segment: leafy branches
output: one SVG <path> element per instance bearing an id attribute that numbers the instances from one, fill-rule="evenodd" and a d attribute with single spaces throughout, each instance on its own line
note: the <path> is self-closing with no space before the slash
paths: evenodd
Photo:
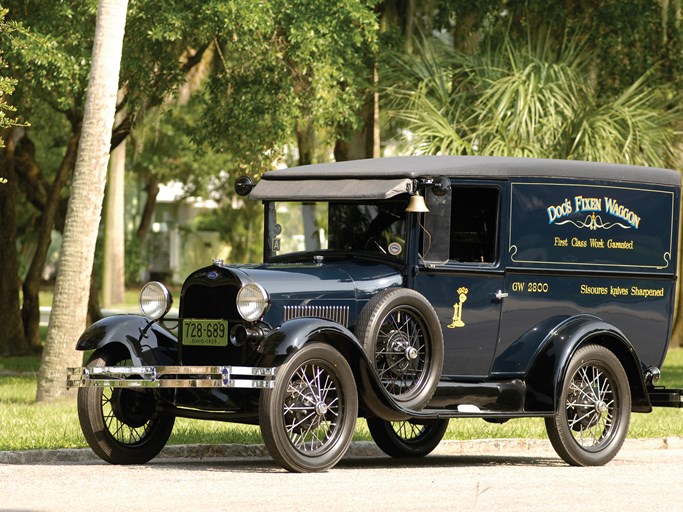
<path id="1" fill-rule="evenodd" d="M 300 120 L 311 120 L 317 128 L 336 130 L 343 126 L 360 126 L 359 112 L 370 84 L 368 69 L 369 56 L 377 50 L 377 19 L 368 2 L 349 0 L 331 3 L 320 0 L 292 1 L 277 0 L 272 2 L 212 2 L 203 7 L 203 18 L 224 21 L 220 30 L 216 30 L 217 47 L 222 58 L 215 61 L 215 72 L 203 98 L 206 112 L 196 136 L 208 142 L 217 150 L 230 151 L 245 165 L 255 163 L 257 167 L 269 167 L 277 151 L 290 141 Z M 243 16 L 224 18 L 228 8 L 240 10 Z"/>
<path id="2" fill-rule="evenodd" d="M 18 119 L 12 117 L 16 111 L 15 107 L 8 103 L 5 99 L 13 93 L 17 84 L 17 80 L 7 76 L 0 74 L 0 148 L 4 147 L 4 143 L 2 135 L 2 130 L 19 125 Z M 19 26 L 15 23 L 9 23 L 5 22 L 5 16 L 9 10 L 0 8 L 0 37 L 11 41 L 12 37 L 12 33 Z M 2 50 L 0 50 L 0 72 L 5 69 L 7 65 L 4 59 Z M 6 183 L 6 178 L 0 176 L 0 184 Z"/>
<path id="3" fill-rule="evenodd" d="M 542 37 L 535 43 L 518 44 L 508 37 L 498 44 L 493 44 L 476 55 L 465 55 L 438 43 L 422 41 L 417 58 L 399 61 L 410 77 L 408 83 L 390 90 L 394 116 L 404 122 L 412 138 L 408 148 L 414 153 L 479 154 L 591 160 L 666 167 L 674 153 L 674 123 L 682 118 L 680 110 L 669 105 L 656 88 L 651 87 L 648 73 L 613 98 L 600 97 L 594 80 L 591 53 L 579 39 L 568 39 L 556 49 L 548 37 Z"/>

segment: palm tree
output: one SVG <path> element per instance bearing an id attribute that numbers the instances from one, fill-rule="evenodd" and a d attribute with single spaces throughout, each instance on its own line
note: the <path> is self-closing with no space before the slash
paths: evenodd
<path id="1" fill-rule="evenodd" d="M 63 235 L 60 261 L 46 343 L 42 356 L 37 393 L 37 401 L 48 401 L 65 393 L 65 370 L 67 366 L 80 366 L 83 356 L 75 350 L 75 342 L 85 326 L 91 274 L 102 205 L 115 109 L 128 0 L 99 0 L 92 61 L 83 120 L 82 130 Z"/>
<path id="2" fill-rule="evenodd" d="M 519 45 L 507 37 L 497 46 L 490 46 L 475 55 L 465 55 L 454 51 L 442 43 L 422 43 L 417 58 L 402 61 L 403 83 L 389 90 L 393 115 L 404 123 L 411 140 L 404 143 L 410 153 L 517 156 L 616 162 L 665 167 L 671 163 L 674 152 L 674 125 L 681 117 L 680 109 L 671 109 L 655 88 L 648 84 L 648 76 L 643 77 L 615 98 L 599 98 L 594 78 L 591 54 L 577 39 L 569 39 L 556 49 L 550 39 L 541 37 L 538 42 Z"/>

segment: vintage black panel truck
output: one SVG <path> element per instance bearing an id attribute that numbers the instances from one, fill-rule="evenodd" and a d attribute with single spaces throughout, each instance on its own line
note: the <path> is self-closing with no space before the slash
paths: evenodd
<path id="1" fill-rule="evenodd" d="M 68 386 L 78 387 L 78 410 L 83 433 L 96 455 L 114 464 L 144 463 L 156 456 L 168 440 L 176 416 L 259 424 L 266 447 L 281 467 L 297 472 L 325 470 L 334 466 L 347 451 L 358 416 L 366 418 L 371 435 L 382 450 L 394 457 L 426 456 L 440 442 L 450 419 L 475 417 L 498 423 L 521 417 L 544 417 L 550 441 L 561 458 L 571 465 L 602 465 L 615 457 L 627 434 L 631 412 L 647 413 L 655 406 L 682 407 L 681 390 L 656 387 L 671 335 L 677 270 L 680 175 L 670 170 L 582 162 L 506 158 L 427 156 L 365 160 L 316 165 L 267 172 L 256 185 L 247 177 L 238 179 L 237 192 L 264 203 L 264 263 L 228 266 L 218 259 L 188 276 L 180 293 L 179 318 L 166 318 L 173 298 L 159 281 L 146 284 L 140 294 L 142 314 L 108 317 L 90 326 L 77 341 L 78 350 L 93 350 L 86 366 L 69 370 Z"/>

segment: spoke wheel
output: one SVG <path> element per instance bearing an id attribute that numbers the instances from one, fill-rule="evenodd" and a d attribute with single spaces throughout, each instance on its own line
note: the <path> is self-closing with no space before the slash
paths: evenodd
<path id="1" fill-rule="evenodd" d="M 419 423 L 414 420 L 396 421 L 392 422 L 374 418 L 367 419 L 368 428 L 373 439 L 379 448 L 389 456 L 397 458 L 412 458 L 425 456 L 432 452 L 440 442 L 446 431 L 449 423 L 447 419 L 424 421 Z"/>
<path id="2" fill-rule="evenodd" d="M 107 462 L 114 464 L 139 464 L 147 462 L 156 456 L 165 445 L 173 429 L 174 417 L 161 415 L 156 410 L 156 402 L 153 391 L 124 388 L 115 388 L 86 387 L 78 389 L 78 415 L 83 434 L 94 453 Z M 106 346 L 92 354 L 87 366 L 126 366 L 131 364 L 126 350 L 121 347 Z"/>
<path id="3" fill-rule="evenodd" d="M 265 445 L 273 458 L 284 468 L 293 472 L 323 471 L 334 466 L 345 453 L 352 439 L 357 415 L 358 401 L 353 373 L 343 356 L 334 348 L 320 343 L 312 343 L 305 346 L 291 356 L 278 368 L 274 388 L 262 391 L 259 404 L 259 421 Z"/>
<path id="4" fill-rule="evenodd" d="M 630 390 L 627 377 L 620 363 L 614 354 L 603 346 L 589 345 L 578 350 L 570 362 L 562 391 L 560 407 L 557 415 L 553 418 L 546 418 L 546 427 L 551 443 L 557 452 L 567 463 L 577 466 L 587 466 L 602 465 L 610 461 L 619 451 L 627 434 L 630 418 Z"/>

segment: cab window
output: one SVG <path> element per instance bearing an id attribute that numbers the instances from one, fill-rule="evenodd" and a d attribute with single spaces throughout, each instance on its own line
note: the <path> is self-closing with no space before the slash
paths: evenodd
<path id="1" fill-rule="evenodd" d="M 453 186 L 450 190 L 437 195 L 431 190 L 426 190 L 426 199 L 429 212 L 425 214 L 421 257 L 425 262 L 433 264 L 453 262 L 460 263 L 494 263 L 497 257 L 496 253 L 500 196 L 500 189 L 493 187 Z"/>

